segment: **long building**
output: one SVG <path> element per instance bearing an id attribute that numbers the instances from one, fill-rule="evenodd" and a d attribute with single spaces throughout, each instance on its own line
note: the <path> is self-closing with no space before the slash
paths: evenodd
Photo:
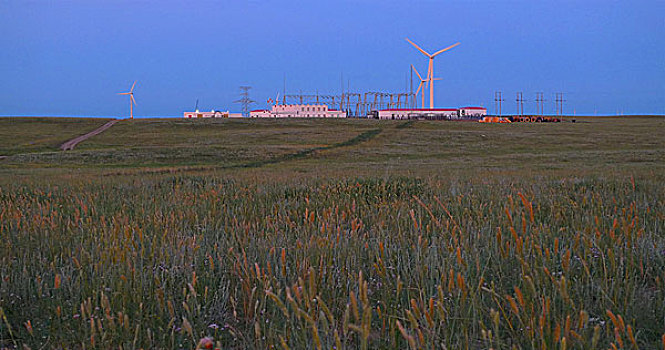
<path id="1" fill-rule="evenodd" d="M 327 108 L 329 107 L 324 104 L 293 104 L 281 105 L 277 104 L 272 106 L 271 110 L 254 110 L 250 112 L 250 117 L 253 118 L 347 118 L 346 112 Z"/>
<path id="2" fill-rule="evenodd" d="M 412 109 L 389 109 L 379 110 L 375 117 L 376 118 L 385 120 L 388 119 L 417 119 L 440 120 L 478 119 L 487 114 L 487 109 L 482 107 L 462 107 L 457 109 L 451 108 L 427 109 L 428 108 Z"/>
<path id="3" fill-rule="evenodd" d="M 217 111 L 213 110 L 209 112 L 202 112 L 197 110 L 194 112 L 184 112 L 183 117 L 186 118 L 240 118 L 243 116 L 239 113 L 230 113 L 227 111 L 223 112 L 221 111 Z"/>

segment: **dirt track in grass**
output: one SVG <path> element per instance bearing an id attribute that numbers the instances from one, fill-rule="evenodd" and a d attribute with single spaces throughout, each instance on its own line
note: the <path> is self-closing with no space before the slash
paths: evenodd
<path id="1" fill-rule="evenodd" d="M 73 150 L 77 144 L 89 138 L 99 134 L 103 132 L 119 121 L 115 119 L 110 121 L 98 128 L 86 134 L 82 135 L 63 143 L 60 147 L 63 151 Z"/>

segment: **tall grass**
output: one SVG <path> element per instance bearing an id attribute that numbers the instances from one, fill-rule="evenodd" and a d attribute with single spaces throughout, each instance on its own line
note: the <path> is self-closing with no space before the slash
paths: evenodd
<path id="1" fill-rule="evenodd" d="M 662 348 L 665 325 L 665 205 L 663 184 L 648 178 L 612 180 L 584 179 L 519 179 L 488 181 L 440 181 L 405 178 L 310 181 L 300 184 L 253 184 L 210 177 L 185 176 L 104 184 L 10 185 L 0 188 L 0 346 L 42 348 L 191 348 L 195 347 L 313 349 L 348 348 L 521 348 L 525 349 L 602 348 Z"/>

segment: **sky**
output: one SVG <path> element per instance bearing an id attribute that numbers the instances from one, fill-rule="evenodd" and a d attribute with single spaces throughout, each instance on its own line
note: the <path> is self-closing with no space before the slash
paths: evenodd
<path id="1" fill-rule="evenodd" d="M 427 59 L 404 39 L 408 37 L 430 53 L 460 41 L 460 45 L 436 57 L 435 62 L 435 107 L 484 106 L 494 113 L 494 92 L 503 92 L 503 113 L 516 113 L 516 92 L 523 92 L 525 113 L 536 113 L 536 92 L 545 93 L 545 113 L 555 113 L 554 93 L 564 92 L 564 113 L 574 115 L 665 114 L 665 0 L 482 1 L 357 0 L 313 1 L 231 0 L 219 1 L 123 0 L 0 0 L 0 115 L 128 116 L 128 98 L 116 94 L 127 91 L 137 79 L 135 116 L 182 116 L 182 112 L 193 110 L 198 99 L 200 110 L 240 111 L 238 86 L 251 85 L 250 97 L 258 102 L 251 108 L 266 108 L 266 100 L 283 92 L 285 82 L 287 93 L 339 94 L 343 88 L 352 92 L 383 91 L 395 93 L 409 91 L 410 63 L 426 75 Z"/>

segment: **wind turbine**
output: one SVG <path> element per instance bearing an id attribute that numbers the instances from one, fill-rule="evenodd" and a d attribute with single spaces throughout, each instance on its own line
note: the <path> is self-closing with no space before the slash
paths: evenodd
<path id="1" fill-rule="evenodd" d="M 430 95 L 430 109 L 434 109 L 434 99 L 433 74 L 434 73 L 433 64 L 434 57 L 442 53 L 451 49 L 460 44 L 459 42 L 452 45 L 436 52 L 434 54 L 430 54 L 411 41 L 407 38 L 404 38 L 422 53 L 429 58 L 428 74 Z"/>
<path id="2" fill-rule="evenodd" d="M 136 82 L 135 80 L 129 92 L 122 93 L 118 93 L 118 95 L 129 95 L 130 97 L 130 118 L 133 119 L 133 105 L 137 104 L 136 103 L 135 100 L 133 96 L 133 90 L 135 86 Z M 197 103 L 198 105 L 198 101 L 197 99 Z"/>
<path id="3" fill-rule="evenodd" d="M 421 91 L 422 88 L 421 99 L 421 108 L 425 108 L 424 92 L 425 88 L 422 86 L 428 83 L 429 83 L 429 78 L 430 78 L 429 73 L 428 71 L 428 75 L 426 79 L 423 79 L 413 65 L 411 65 L 412 68 L 420 80 L 420 83 L 417 90 L 415 95 L 417 96 L 419 94 L 417 93 Z M 439 78 L 435 78 L 432 80 L 442 80 Z"/>

